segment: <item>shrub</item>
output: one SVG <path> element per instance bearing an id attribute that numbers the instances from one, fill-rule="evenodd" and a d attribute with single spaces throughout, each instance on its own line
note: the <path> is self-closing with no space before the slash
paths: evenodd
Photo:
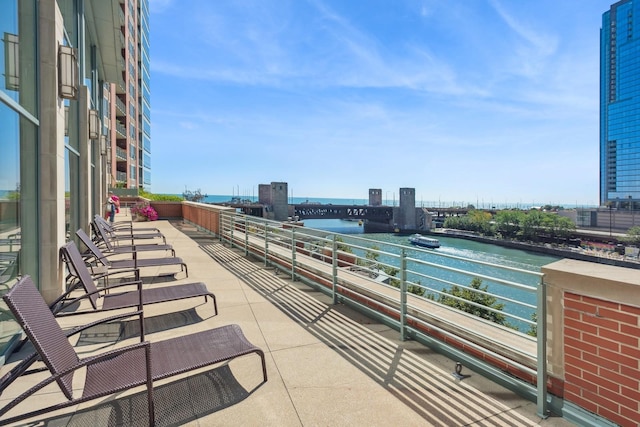
<path id="1" fill-rule="evenodd" d="M 138 203 L 131 208 L 132 215 L 141 216 L 146 218 L 150 221 L 154 221 L 158 219 L 158 215 L 154 208 L 145 202 L 140 202 L 142 203 Z"/>

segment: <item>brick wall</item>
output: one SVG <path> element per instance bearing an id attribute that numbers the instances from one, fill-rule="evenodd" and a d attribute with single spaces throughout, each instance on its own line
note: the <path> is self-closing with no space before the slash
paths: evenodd
<path id="1" fill-rule="evenodd" d="M 564 292 L 564 339 L 565 399 L 622 426 L 640 426 L 640 307 L 617 303 L 569 292 Z"/>
<path id="2" fill-rule="evenodd" d="M 157 212 L 160 219 L 177 218 L 183 218 L 182 207 L 182 202 L 153 201 L 151 201 L 150 204 Z"/>

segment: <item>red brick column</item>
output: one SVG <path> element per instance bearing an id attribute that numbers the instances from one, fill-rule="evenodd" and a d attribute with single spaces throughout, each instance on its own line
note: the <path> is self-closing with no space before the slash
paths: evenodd
<path id="1" fill-rule="evenodd" d="M 640 420 L 640 307 L 632 306 L 569 292 L 564 292 L 564 339 L 565 399 L 622 426 L 639 426 Z"/>

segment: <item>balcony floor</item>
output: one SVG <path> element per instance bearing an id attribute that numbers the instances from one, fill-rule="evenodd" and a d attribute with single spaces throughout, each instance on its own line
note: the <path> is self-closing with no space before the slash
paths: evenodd
<path id="1" fill-rule="evenodd" d="M 399 333 L 342 305 L 332 306 L 326 296 L 269 269 L 220 244 L 216 239 L 180 222 L 157 221 L 150 223 L 134 223 L 140 227 L 158 227 L 188 265 L 189 277 L 170 267 L 144 269 L 142 273 L 147 287 L 201 281 L 217 296 L 219 315 L 213 316 L 212 303 L 194 299 L 145 307 L 147 339 L 151 341 L 232 323 L 240 325 L 249 340 L 265 351 L 269 381 L 263 384 L 259 358 L 254 355 L 244 356 L 231 362 L 159 382 L 155 386 L 156 420 L 158 425 L 224 426 L 228 425 L 309 426 L 373 425 L 436 426 L 572 426 L 559 416 L 541 420 L 536 414 L 536 405 L 464 367 L 462 373 L 471 376 L 458 382 L 453 377 L 455 362 L 416 342 L 399 340 Z M 146 395 L 142 387 L 132 391 L 90 402 L 40 418 L 40 425 L 58 426 L 142 425 L 146 423 Z M 81 357 L 135 342 L 134 321 L 84 332 L 74 346 Z M 21 380 L 4 392 L 0 399 L 1 406 L 33 383 Z M 62 396 L 58 388 L 51 386 L 39 394 L 38 404 L 44 404 Z M 91 314 L 60 319 L 63 326 L 89 322 L 99 315 Z M 12 356 L 0 373 L 5 372 L 31 349 L 28 344 L 22 351 Z M 156 257 L 161 254 L 147 252 L 143 257 Z M 117 219 L 128 219 L 124 214 Z"/>

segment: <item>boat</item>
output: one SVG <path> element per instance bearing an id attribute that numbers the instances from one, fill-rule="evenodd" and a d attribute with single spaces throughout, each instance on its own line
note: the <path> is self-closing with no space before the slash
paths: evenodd
<path id="1" fill-rule="evenodd" d="M 424 236 L 420 234 L 414 234 L 409 237 L 409 242 L 414 245 L 429 248 L 440 248 L 440 243 L 437 239 Z"/>

